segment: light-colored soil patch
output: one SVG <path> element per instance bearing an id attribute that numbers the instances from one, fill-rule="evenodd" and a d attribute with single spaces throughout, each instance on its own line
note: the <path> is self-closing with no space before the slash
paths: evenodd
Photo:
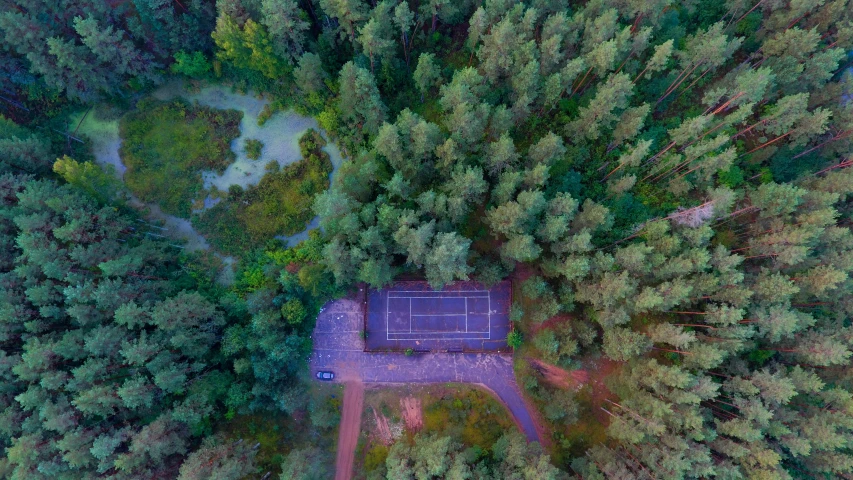
<path id="1" fill-rule="evenodd" d="M 542 375 L 545 381 L 558 388 L 576 390 L 589 380 L 589 372 L 585 370 L 576 370 L 568 371 L 554 365 L 539 360 L 530 358 L 528 361 L 534 369 Z"/>
<path id="2" fill-rule="evenodd" d="M 393 438 L 388 418 L 378 412 L 375 408 L 371 407 L 372 412 L 375 420 L 376 430 L 376 435 L 381 443 L 385 445 L 391 445 Z"/>
<path id="3" fill-rule="evenodd" d="M 419 431 L 423 426 L 423 416 L 421 400 L 414 397 L 405 397 L 400 400 L 403 418 L 408 429 L 413 432 Z"/>
<path id="4" fill-rule="evenodd" d="M 530 358 L 528 361 L 535 371 L 541 374 L 546 382 L 558 388 L 565 389 L 569 389 L 571 386 L 571 377 L 568 372 L 559 368 L 536 359 Z"/>
<path id="5" fill-rule="evenodd" d="M 335 480 L 348 480 L 352 479 L 355 448 L 358 442 L 364 398 L 364 385 L 360 382 L 347 382 L 344 391 L 343 408 L 339 430 L 339 435 L 336 461 Z"/>
<path id="6" fill-rule="evenodd" d="M 622 362 L 618 362 L 604 358 L 600 358 L 583 363 L 586 371 L 590 372 L 589 378 L 587 382 L 591 390 L 590 395 L 591 405 L 602 405 L 606 399 L 613 399 L 614 395 L 610 391 L 605 383 L 605 379 L 611 375 L 617 374 L 624 364 Z M 605 413 L 599 409 L 594 409 L 595 414 L 601 423 L 605 425 L 609 424 L 609 419 Z"/>

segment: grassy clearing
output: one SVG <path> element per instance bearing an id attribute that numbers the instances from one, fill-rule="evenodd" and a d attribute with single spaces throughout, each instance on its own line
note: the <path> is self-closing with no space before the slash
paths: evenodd
<path id="1" fill-rule="evenodd" d="M 477 446 L 487 451 L 507 431 L 516 428 L 509 412 L 489 393 L 473 386 L 458 384 L 439 384 L 435 385 L 409 385 L 398 387 L 369 388 L 365 394 L 365 409 L 362 416 L 361 438 L 356 452 L 355 479 L 365 479 L 373 472 L 383 469 L 392 441 L 411 440 L 416 433 L 433 433 L 443 436 L 449 436 L 461 442 L 467 447 Z M 407 428 L 406 416 L 402 403 L 407 397 L 418 401 L 421 407 L 422 427 L 417 430 Z M 390 443 L 384 438 L 381 423 L 387 423 L 394 438 Z"/>
<path id="2" fill-rule="evenodd" d="M 280 170 L 276 163 L 271 163 L 271 167 L 258 185 L 251 186 L 245 191 L 238 187 L 230 189 L 226 199 L 194 218 L 194 224 L 215 248 L 226 253 L 237 255 L 251 248 L 261 246 L 275 235 L 291 235 L 302 231 L 314 215 L 312 208 L 314 196 L 329 187 L 329 176 L 333 168 L 330 157 L 321 149 L 326 143 L 317 131 L 309 130 L 299 140 L 300 148 L 303 159 Z"/>
<path id="3" fill-rule="evenodd" d="M 144 201 L 157 203 L 164 212 L 184 218 L 189 218 L 194 200 L 198 199 L 203 188 L 200 171 L 213 170 L 221 174 L 228 165 L 234 161 L 235 155 L 230 148 L 231 141 L 240 135 L 239 124 L 243 114 L 235 110 L 220 110 L 194 105 L 178 100 L 167 102 L 144 100 L 137 103 L 137 109 L 124 117 L 120 123 L 120 134 L 123 141 L 120 153 L 127 170 L 124 177 L 125 183 L 131 191 Z"/>

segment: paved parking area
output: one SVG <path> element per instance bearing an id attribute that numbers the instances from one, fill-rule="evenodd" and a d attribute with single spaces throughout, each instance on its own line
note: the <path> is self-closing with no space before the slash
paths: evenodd
<path id="1" fill-rule="evenodd" d="M 361 336 L 363 318 L 362 307 L 357 300 L 343 299 L 328 304 L 319 315 L 313 336 L 314 350 L 310 361 L 312 374 L 319 370 L 330 370 L 335 372 L 337 381 L 362 381 L 366 383 L 436 383 L 455 382 L 479 384 L 492 391 L 509 409 L 518 425 L 531 441 L 539 441 L 534 423 L 515 380 L 511 355 L 474 353 L 435 353 L 406 356 L 401 353 L 376 353 L 364 352 L 364 341 Z"/>

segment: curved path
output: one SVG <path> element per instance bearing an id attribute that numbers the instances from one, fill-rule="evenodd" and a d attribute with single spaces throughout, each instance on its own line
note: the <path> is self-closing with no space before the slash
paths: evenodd
<path id="1" fill-rule="evenodd" d="M 360 333 L 363 327 L 363 316 L 361 306 L 357 301 L 342 299 L 326 305 L 318 317 L 313 337 L 314 349 L 310 361 L 312 374 L 320 370 L 330 370 L 335 372 L 337 381 L 373 383 L 437 383 L 454 382 L 479 384 L 491 391 L 507 406 L 521 430 L 525 433 L 530 441 L 539 441 L 535 423 L 528 410 L 515 380 L 511 356 L 494 354 L 422 354 L 407 356 L 397 353 L 366 353 Z M 339 449 L 349 447 L 354 422 L 357 433 L 361 415 L 360 408 L 358 412 L 343 412 L 340 430 Z M 351 478 L 353 454 L 339 451 L 336 479 Z"/>

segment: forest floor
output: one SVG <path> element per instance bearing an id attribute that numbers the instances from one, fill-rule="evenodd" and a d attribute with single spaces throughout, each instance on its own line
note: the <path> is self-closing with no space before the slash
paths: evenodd
<path id="1" fill-rule="evenodd" d="M 359 435 L 364 399 L 364 384 L 357 380 L 350 380 L 345 383 L 342 413 L 339 429 L 339 438 L 336 459 L 335 480 L 348 480 L 352 478 L 354 455 Z"/>

